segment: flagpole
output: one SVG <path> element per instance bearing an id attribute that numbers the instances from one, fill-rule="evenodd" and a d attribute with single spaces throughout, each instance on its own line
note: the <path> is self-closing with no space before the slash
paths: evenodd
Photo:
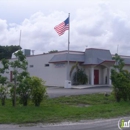
<path id="1" fill-rule="evenodd" d="M 68 36 L 68 49 L 67 62 L 67 80 L 69 80 L 69 51 L 70 47 L 69 49 L 70 41 L 70 13 L 68 13 L 69 23 Z"/>
<path id="2" fill-rule="evenodd" d="M 20 33 L 19 42 L 19 47 L 21 44 L 21 31 L 20 29 Z"/>
<path id="3" fill-rule="evenodd" d="M 118 53 L 119 43 L 117 46 L 117 55 Z"/>

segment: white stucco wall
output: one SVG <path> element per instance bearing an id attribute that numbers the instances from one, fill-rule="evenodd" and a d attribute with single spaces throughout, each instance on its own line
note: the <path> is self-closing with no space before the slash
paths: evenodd
<path id="1" fill-rule="evenodd" d="M 59 63 L 56 64 L 50 63 L 49 62 L 54 55 L 57 55 L 53 53 L 49 53 L 51 54 L 40 55 L 32 56 L 26 58 L 28 62 L 28 72 L 29 72 L 31 76 L 36 76 L 41 78 L 46 82 L 46 86 L 57 86 L 61 87 L 61 86 L 63 87 L 67 76 L 66 75 L 67 70 L 66 66 L 67 67 L 65 63 L 59 65 Z M 4 76 L 6 76 L 9 80 L 10 82 L 10 71 L 13 69 L 10 68 L 10 69 L 6 71 L 9 73 L 5 73 Z M 46 68 L 45 64 L 49 64 L 48 68 L 47 66 Z M 10 61 L 16 60 L 14 59 L 10 59 Z M 2 67 L 1 63 L 0 62 L 0 67 Z M 66 53 L 64 52 L 60 54 Z M 32 66 L 34 67 L 29 67 Z M 58 52 L 57 54 L 59 54 Z"/>
<path id="2" fill-rule="evenodd" d="M 90 84 L 90 80 L 89 73 L 90 73 L 89 70 L 90 72 L 89 67 L 84 67 L 85 69 L 86 74 L 88 78 L 88 82 L 87 85 Z"/>
<path id="3" fill-rule="evenodd" d="M 105 68 L 103 69 L 104 73 L 103 76 L 104 74 L 103 79 L 103 84 L 107 84 L 107 78 L 106 80 L 107 76 L 107 68 Z"/>
<path id="4" fill-rule="evenodd" d="M 27 57 L 28 65 L 28 72 L 29 72 L 31 76 L 37 76 L 41 78 L 45 81 L 46 81 L 46 85 L 49 86 L 64 86 L 64 81 L 65 83 L 67 69 L 66 68 L 66 64 L 64 64 L 58 65 L 61 63 L 55 63 L 57 64 L 51 63 L 49 63 L 50 59 L 55 55 L 53 54 L 46 54 L 48 55 L 35 56 L 31 57 Z M 45 64 L 49 64 L 49 66 L 45 66 Z M 30 67 L 30 65 L 33 65 L 33 67 Z"/>
<path id="5" fill-rule="evenodd" d="M 129 71 L 130 73 L 130 65 L 126 65 L 125 64 L 124 69 Z"/>
<path id="6" fill-rule="evenodd" d="M 67 63 L 49 63 L 49 62 L 54 55 L 68 53 L 64 51 L 63 52 L 57 53 L 44 54 L 40 55 L 36 55 L 28 57 L 27 56 L 28 66 L 28 72 L 29 72 L 31 76 L 37 76 L 41 78 L 45 81 L 46 81 L 46 86 L 56 86 L 63 87 L 66 79 L 67 77 Z M 94 70 L 99 70 L 99 84 L 106 84 L 106 77 L 108 73 L 106 68 L 104 67 L 109 67 L 110 66 L 106 64 L 105 66 L 105 63 L 103 68 L 103 66 L 96 66 L 98 67 L 92 66 L 80 66 L 85 69 L 85 73 L 87 74 L 88 78 L 88 84 L 92 83 L 91 82 L 90 69 L 92 67 L 94 67 Z M 10 67 L 9 71 L 8 69 L 4 75 L 5 77 L 6 75 L 9 80 L 10 82 L 10 71 L 12 70 Z M 130 66 L 126 65 L 125 65 L 124 69 L 128 70 L 130 73 Z M 70 62 L 69 71 L 71 68 L 75 63 L 76 62 Z M 70 52 L 70 54 L 82 54 L 82 52 Z M 10 59 L 10 61 L 16 60 L 14 59 Z M 49 66 L 45 66 L 45 64 L 49 64 Z M 0 62 L 0 64 L 0 69 L 2 66 Z M 71 79 L 72 81 L 72 76 Z"/>

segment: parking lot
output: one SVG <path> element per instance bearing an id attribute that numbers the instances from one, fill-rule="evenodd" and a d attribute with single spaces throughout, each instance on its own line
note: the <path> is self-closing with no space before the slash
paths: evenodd
<path id="1" fill-rule="evenodd" d="M 112 92 L 112 87 L 102 86 L 103 87 L 97 86 L 99 87 L 85 88 L 81 88 L 83 89 L 78 88 L 74 88 L 68 89 L 57 87 L 47 87 L 47 92 L 49 97 L 52 98 L 63 96 L 78 95 L 88 94 L 99 93 L 108 93 Z"/>

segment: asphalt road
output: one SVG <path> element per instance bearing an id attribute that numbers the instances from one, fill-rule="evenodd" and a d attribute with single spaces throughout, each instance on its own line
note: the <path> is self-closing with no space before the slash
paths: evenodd
<path id="1" fill-rule="evenodd" d="M 31 126 L 17 125 L 0 125 L 0 130 L 119 130 L 118 125 L 118 121 L 121 119 L 125 119 L 125 121 L 128 121 L 130 118 L 130 117 L 125 117 L 123 118 L 108 119 L 106 120 L 101 119 L 99 120 L 83 121 L 73 123 L 69 123 L 53 124 L 54 125 L 50 124 L 48 125 L 42 124 L 36 124 Z M 130 129 L 130 127 L 124 130 Z"/>
<path id="2" fill-rule="evenodd" d="M 48 96 L 52 98 L 57 97 L 63 96 L 78 95 L 86 94 L 99 93 L 109 93 L 113 90 L 112 89 L 111 87 L 96 87 L 92 88 L 78 89 L 69 89 L 54 87 L 48 87 L 47 90 Z"/>

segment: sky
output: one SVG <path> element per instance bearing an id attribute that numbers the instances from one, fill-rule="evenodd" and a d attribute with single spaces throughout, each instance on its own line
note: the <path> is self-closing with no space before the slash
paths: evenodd
<path id="1" fill-rule="evenodd" d="M 95 48 L 108 49 L 113 54 L 117 53 L 121 55 L 130 55 L 130 0 L 0 0 L 0 45 L 19 45 L 20 33 L 21 29 L 21 40 L 20 44 L 23 49 L 35 50 L 35 54 L 43 53 L 47 53 L 48 51 L 55 50 L 61 51 L 63 50 L 67 50 L 68 46 L 68 31 L 66 31 L 64 35 L 60 36 L 55 32 L 54 27 L 64 21 L 68 17 L 68 13 L 70 13 L 70 50 L 79 51 L 85 51 L 86 48 Z"/>

